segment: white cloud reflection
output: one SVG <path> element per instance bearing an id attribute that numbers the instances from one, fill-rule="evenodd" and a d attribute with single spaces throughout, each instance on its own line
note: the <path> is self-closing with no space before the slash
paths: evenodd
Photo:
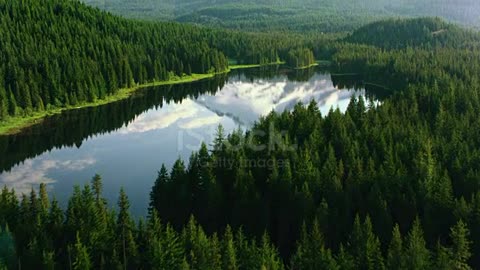
<path id="1" fill-rule="evenodd" d="M 37 189 L 40 183 L 49 184 L 55 183 L 57 181 L 47 176 L 50 170 L 80 171 L 96 163 L 96 159 L 91 158 L 75 160 L 53 160 L 49 159 L 43 160 L 27 160 L 22 164 L 15 166 L 11 171 L 2 173 L 0 176 L 0 185 L 2 186 L 6 185 L 9 189 L 14 188 L 17 194 L 20 195 L 23 193 L 28 194 L 32 188 Z"/>
<path id="2" fill-rule="evenodd" d="M 119 134 L 143 133 L 155 130 L 164 129 L 176 124 L 180 129 L 194 129 L 213 125 L 217 125 L 221 122 L 222 117 L 214 113 L 213 113 L 202 105 L 190 99 L 185 99 L 179 104 L 169 104 L 158 110 L 151 110 L 147 113 L 141 115 L 132 123 L 118 131 Z"/>
<path id="3" fill-rule="evenodd" d="M 160 109 L 153 109 L 141 115 L 132 122 L 118 131 L 119 134 L 145 133 L 146 132 L 168 128 L 174 125 L 181 129 L 196 129 L 220 124 L 224 118 L 230 118 L 238 125 L 247 127 L 253 124 L 259 117 L 267 114 L 273 110 L 280 112 L 287 110 L 292 110 L 295 105 L 300 102 L 307 104 L 312 100 L 316 101 L 322 114 L 326 115 L 331 108 L 340 108 L 341 112 L 346 109 L 352 95 L 364 95 L 364 91 L 339 90 L 333 84 L 329 75 L 316 74 L 306 82 L 289 81 L 286 77 L 278 77 L 267 80 L 256 80 L 252 82 L 243 80 L 234 80 L 225 85 L 222 90 L 213 95 L 201 95 L 198 99 L 194 100 L 188 98 L 179 103 L 167 104 Z"/>
<path id="4" fill-rule="evenodd" d="M 285 78 L 278 78 L 274 80 L 260 80 L 253 82 L 248 82 L 236 81 L 228 84 L 219 92 L 214 96 L 203 95 L 196 101 L 217 114 L 229 116 L 240 124 L 251 124 L 261 116 L 265 115 L 274 110 L 278 112 L 282 112 L 286 110 L 291 110 L 299 101 L 307 105 L 311 100 L 315 100 L 318 104 L 320 110 L 324 115 L 332 108 L 339 108 L 343 112 L 346 108 L 352 95 L 364 95 L 364 91 L 357 92 L 348 90 L 340 90 L 335 87 L 330 79 L 329 75 L 323 75 L 317 74 L 306 82 L 299 82 L 289 81 Z"/>
<path id="5" fill-rule="evenodd" d="M 196 103 L 189 99 L 185 99 L 179 104 L 169 104 L 158 110 L 152 110 L 139 116 L 134 122 L 123 128 L 119 132 L 120 134 L 141 133 L 159 129 L 163 129 L 168 127 L 182 119 L 186 119 L 191 118 L 197 116 L 199 109 Z"/>
<path id="6" fill-rule="evenodd" d="M 202 117 L 194 119 L 189 120 L 188 122 L 182 123 L 178 126 L 181 128 L 186 129 L 192 129 L 204 127 L 206 126 L 217 125 L 221 122 L 222 119 L 223 118 L 217 115 L 211 115 L 213 116 Z"/>

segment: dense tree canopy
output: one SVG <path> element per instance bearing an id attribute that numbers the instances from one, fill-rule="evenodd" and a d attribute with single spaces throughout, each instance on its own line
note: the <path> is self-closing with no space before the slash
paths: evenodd
<path id="1" fill-rule="evenodd" d="M 41 184 L 39 194 L 34 191 L 18 200 L 14 191 L 4 188 L 0 193 L 0 269 L 185 269 L 272 269 L 279 270 L 287 268 L 294 269 L 385 269 L 385 265 L 391 265 L 395 259 L 410 269 L 432 269 L 439 264 L 467 269 L 471 251 L 468 227 L 461 220 L 451 228 L 449 239 L 452 244 L 447 247 L 438 245 L 435 250 L 427 250 L 420 222 L 416 220 L 406 238 L 400 235 L 397 224 L 388 252 L 388 258 L 384 258 L 381 251 L 382 245 L 374 231 L 369 215 L 362 222 L 357 214 L 347 241 L 336 253 L 327 247 L 327 239 L 323 225 L 325 221 L 314 220 L 312 224 L 303 224 L 295 249 L 290 261 L 281 258 L 277 249 L 266 232 L 257 238 L 246 236 L 242 228 L 234 230 L 228 225 L 218 232 L 207 233 L 192 215 L 179 229 L 162 221 L 153 207 L 147 219 L 136 222 L 130 217 L 128 199 L 124 191 L 120 191 L 117 211 L 107 209 L 105 201 L 102 196 L 101 177 L 96 174 L 90 185 L 85 185 L 82 189 L 76 185 L 65 212 L 60 209 L 56 200 L 50 200 L 46 194 L 46 186 Z M 163 167 L 157 181 L 164 181 L 169 175 Z M 172 176 L 178 172 L 179 168 L 173 168 Z M 156 200 L 152 191 L 152 203 Z M 402 247 L 402 240 L 407 244 Z"/>
<path id="2" fill-rule="evenodd" d="M 315 63 L 315 58 L 312 51 L 308 49 L 304 49 L 298 48 L 300 49 L 293 49 L 289 52 L 286 60 L 286 64 L 291 67 L 296 68 L 308 67 Z"/>
<path id="3" fill-rule="evenodd" d="M 116 92 L 119 88 L 130 87 L 134 84 L 155 80 L 167 80 L 175 75 L 180 76 L 184 74 L 216 72 L 224 71 L 228 65 L 226 57 L 208 44 L 208 32 L 173 24 L 152 24 L 131 22 L 85 6 L 75 1 L 56 0 L 40 1 L 21 1 L 1 0 L 0 8 L 2 38 L 0 44 L 2 60 L 0 66 L 0 96 L 3 97 L 0 112 L 0 120 L 9 115 L 23 115 L 35 110 L 39 111 L 57 106 L 73 105 L 102 98 Z"/>
<path id="4" fill-rule="evenodd" d="M 461 28 L 456 25 L 448 23 L 438 18 L 422 18 L 409 20 L 395 19 L 390 19 L 369 24 L 356 30 L 346 40 L 353 43 L 360 43 L 370 45 L 374 45 L 382 48 L 391 49 L 400 49 L 410 47 L 434 48 L 439 47 L 454 47 L 465 48 L 473 45 L 477 46 L 480 39 L 478 33 Z"/>
<path id="5" fill-rule="evenodd" d="M 355 29 L 364 24 L 387 17 L 437 16 L 458 23 L 480 27 L 480 3 L 475 0 L 442 1 L 434 0 L 364 0 L 360 1 L 342 0 L 204 0 L 83 0 L 85 3 L 129 17 L 152 20 L 173 20 L 210 26 L 253 31 L 287 31 L 310 32 L 327 32 L 350 31 Z"/>
<path id="6" fill-rule="evenodd" d="M 118 90 L 153 81 L 163 81 L 178 77 L 195 73 L 219 73 L 227 70 L 229 61 L 235 64 L 263 64 L 276 63 L 287 58 L 291 49 L 301 46 L 325 53 L 324 45 L 333 36 L 303 36 L 292 34 L 261 34 L 216 30 L 173 23 L 150 23 L 127 20 L 87 6 L 76 1 L 62 0 L 20 1 L 0 0 L 1 27 L 0 54 L 0 122 L 11 116 L 27 116 L 33 112 L 77 105 L 102 99 L 109 95 L 115 94 Z"/>
<path id="7" fill-rule="evenodd" d="M 0 6 L 5 15 L 1 22 L 8 27 L 2 56 L 3 86 L 0 112 L 12 114 L 52 103 L 51 97 L 64 98 L 60 103 L 89 97 L 89 91 L 99 91 L 116 78 L 117 88 L 140 80 L 143 68 L 148 66 L 148 60 L 142 64 L 135 62 L 158 49 L 155 36 L 187 33 L 188 41 L 157 39 L 175 47 L 166 47 L 167 54 L 158 59 L 163 67 L 172 67 L 160 71 L 179 75 L 185 71 L 188 55 L 210 65 L 190 65 L 191 72 L 225 68 L 226 64 L 216 65 L 211 59 L 226 60 L 225 54 L 239 62 L 255 59 L 261 63 L 293 57 L 311 62 L 312 54 L 330 56 L 333 70 L 362 74 L 367 83 L 379 75 L 394 84 L 389 97 L 380 103 L 353 97 L 345 113 L 332 109 L 326 116 L 320 113 L 316 103 L 299 104 L 291 111 L 270 114 L 260 119 L 251 130 L 226 134 L 220 126 L 212 146 L 203 145 L 188 161 L 177 160 L 172 168 L 161 167 L 150 194 L 151 201 L 147 221 L 132 221 L 127 195 L 121 190 L 116 211 L 109 210 L 101 194 L 100 176 L 94 177 L 91 185 L 75 188 L 65 210 L 60 209 L 57 201 L 48 198 L 45 184 L 36 191 L 17 197 L 14 191 L 4 188 L 0 195 L 0 267 L 32 269 L 57 267 L 63 269 L 420 269 L 467 269 L 480 267 L 480 139 L 479 51 L 475 33 L 455 34 L 454 30 L 442 31 L 444 25 L 436 20 L 388 21 L 370 25 L 344 40 L 313 44 L 315 39 L 275 41 L 274 35 L 227 33 L 225 40 L 194 27 L 133 23 L 102 13 L 102 17 L 88 18 L 88 12 L 99 13 L 74 2 L 41 5 L 9 1 Z M 75 45 L 52 45 L 48 42 L 35 42 L 27 35 L 20 35 L 30 47 L 23 48 L 12 33 L 36 33 L 32 18 L 29 32 L 12 30 L 25 25 L 10 22 L 16 16 L 35 17 L 40 9 L 53 16 L 84 11 L 72 17 L 101 29 L 107 38 L 94 45 L 86 38 L 79 40 L 85 50 L 76 49 Z M 70 39 L 57 36 L 58 44 L 83 34 L 95 38 L 95 33 L 57 25 L 57 30 Z M 377 38 L 384 28 L 399 33 L 400 37 Z M 67 68 L 63 71 L 42 73 L 61 64 Z M 49 87 L 43 86 L 50 73 L 60 76 L 47 81 Z M 35 58 L 43 55 L 52 56 L 43 62 Z M 242 50 L 255 47 L 263 48 L 249 53 Z M 117 51 L 128 58 L 115 59 Z M 42 54 L 29 54 L 34 47 Z M 124 112 L 134 116 L 136 109 Z M 88 88 L 96 83 L 104 87 Z M 36 37 L 41 40 L 51 32 Z M 64 94 L 53 95 L 46 90 Z M 73 58 L 61 58 L 62 53 Z M 64 63 L 61 59 L 76 59 Z"/>
<path id="8" fill-rule="evenodd" d="M 293 268 L 334 269 L 332 255 L 340 265 L 353 265 L 357 269 L 383 268 L 401 263 L 408 269 L 436 269 L 453 265 L 478 267 L 480 258 L 480 244 L 476 238 L 478 223 L 476 211 L 480 189 L 480 177 L 478 165 L 480 142 L 477 135 L 480 125 L 477 115 L 480 111 L 478 50 L 475 46 L 465 49 L 453 44 L 432 48 L 421 42 L 415 47 L 387 50 L 378 47 L 352 43 L 337 43 L 332 59 L 334 68 L 344 72 L 362 73 L 368 82 L 380 74 L 395 83 L 391 95 L 379 105 L 363 99 L 352 99 L 345 114 L 333 109 L 326 115 L 320 114 L 315 103 L 297 106 L 292 112 L 272 113 L 260 120 L 252 130 L 235 132 L 227 136 L 220 130 L 210 153 L 205 146 L 192 156 L 187 166 L 179 159 L 169 175 L 164 169 L 152 191 L 152 207 L 176 228 L 180 228 L 192 213 L 210 234 L 229 224 L 234 228 L 243 228 L 246 233 L 260 237 L 266 229 L 284 258 L 292 258 Z M 324 245 L 314 248 L 317 261 L 296 258 L 309 253 L 294 247 L 301 237 L 303 222 L 319 227 Z M 471 247 L 472 251 L 464 252 L 448 246 L 456 241 L 457 234 L 462 235 L 458 245 Z M 314 230 L 304 239 L 321 239 Z M 466 40 L 457 40 L 458 45 Z"/>

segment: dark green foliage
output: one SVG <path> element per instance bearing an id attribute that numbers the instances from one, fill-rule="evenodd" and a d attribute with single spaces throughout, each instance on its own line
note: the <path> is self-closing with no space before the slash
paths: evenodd
<path id="1" fill-rule="evenodd" d="M 198 73 L 221 72 L 227 69 L 228 62 L 224 54 L 215 49 L 209 39 L 211 31 L 175 24 L 154 24 L 129 21 L 89 7 L 75 1 L 60 0 L 22 1 L 0 0 L 1 30 L 0 52 L 2 56 L 0 67 L 0 120 L 5 119 L 7 111 L 9 115 L 26 115 L 34 111 L 42 111 L 48 108 L 92 102 L 109 94 L 114 94 L 119 88 L 130 87 L 135 83 L 140 84 L 155 80 L 168 80 L 172 75 L 181 76 L 185 73 Z"/>
<path id="2" fill-rule="evenodd" d="M 2 265 L 6 267 L 13 267 L 15 263 L 16 258 L 15 249 L 15 242 L 12 235 L 7 226 L 7 227 L 2 228 L 1 226 L 0 229 L 0 270 Z"/>
<path id="3" fill-rule="evenodd" d="M 74 248 L 75 259 L 73 263 L 73 269 L 76 270 L 87 270 L 92 269 L 89 254 L 87 249 L 81 242 L 79 235 L 77 233 L 76 242 Z"/>
<path id="4" fill-rule="evenodd" d="M 294 49 L 290 51 L 289 52 L 286 59 L 286 64 L 291 67 L 296 68 L 308 67 L 315 63 L 315 59 L 312 51 L 308 49 L 304 48 L 305 49 Z"/>
<path id="5" fill-rule="evenodd" d="M 390 95 L 380 106 L 362 98 L 353 98 L 344 114 L 337 110 L 332 110 L 326 115 L 320 114 L 315 103 L 296 106 L 292 112 L 272 113 L 259 120 L 246 134 L 236 132 L 227 136 L 219 130 L 205 167 L 213 168 L 212 196 L 219 200 L 214 204 L 207 204 L 207 200 L 171 217 L 165 214 L 166 222 L 194 213 L 198 216 L 206 215 L 207 210 L 216 214 L 206 222 L 201 222 L 207 233 L 221 230 L 228 224 L 234 229 L 242 228 L 246 234 L 259 238 L 267 230 L 284 258 L 292 258 L 292 265 L 307 268 L 335 259 L 335 264 L 364 269 L 382 269 L 393 268 L 422 269 L 451 264 L 453 241 L 449 230 L 460 220 L 469 220 L 464 225 L 474 235 L 478 236 L 478 193 L 480 188 L 477 162 L 480 146 L 476 133 L 480 125 L 477 116 L 480 112 L 478 86 L 480 67 L 473 59 L 479 59 L 479 52 L 475 45 L 468 50 L 454 44 L 446 43 L 432 51 L 426 46 L 387 50 L 372 46 L 345 43 L 335 45 L 336 51 L 333 56 L 333 66 L 339 73 L 360 72 L 366 81 L 383 74 L 392 87 Z M 310 223 L 317 221 L 325 250 L 331 250 L 331 256 L 318 244 L 315 255 L 305 247 L 312 245 L 301 236 L 303 222 Z M 459 247 L 471 247 L 472 256 L 460 251 L 457 260 L 462 265 L 476 266 L 479 257 L 477 240 L 472 236 L 472 243 L 458 239 Z M 203 193 L 191 187 L 187 192 L 165 192 L 161 200 L 182 202 Z M 183 182 L 195 183 L 200 178 L 188 167 Z M 226 160 L 235 166 L 219 166 L 216 162 Z M 268 161 L 268 166 L 244 165 Z M 458 235 L 467 235 L 465 231 L 457 228 Z M 312 258 L 325 259 L 319 262 L 302 258 Z M 172 187 L 176 185 L 175 181 L 165 181 Z M 163 210 L 159 207 L 159 215 L 164 216 Z M 459 39 L 458 45 L 466 40 Z"/>
<path id="6" fill-rule="evenodd" d="M 386 264 L 387 269 L 395 270 L 396 269 L 404 269 L 404 264 L 403 243 L 402 238 L 399 227 L 400 226 L 396 225 L 395 226 L 392 233 L 391 241 L 388 247 L 387 259 Z"/>
<path id="7" fill-rule="evenodd" d="M 348 0 L 211 0 L 113 0 L 106 1 L 99 0 L 82 0 L 88 4 L 129 17 L 151 20 L 173 20 L 210 26 L 253 31 L 278 31 L 323 32 L 348 31 L 355 29 L 364 24 L 380 18 L 388 17 L 439 16 L 457 22 L 469 25 L 480 26 L 480 4 L 475 0 L 449 1 L 427 0 L 362 0 L 361 2 Z"/>
<path id="8" fill-rule="evenodd" d="M 162 167 L 151 193 L 150 214 L 147 224 L 134 222 L 130 216 L 128 197 L 121 191 L 117 214 L 108 211 L 102 198 L 100 177 L 93 178 L 93 187 L 75 188 L 65 213 L 60 212 L 57 202 L 46 200 L 45 186 L 18 201 L 14 192 L 4 189 L 0 197 L 0 221 L 3 228 L 8 225 L 15 242 L 14 263 L 28 269 L 42 264 L 51 265 L 51 254 L 55 254 L 55 265 L 62 269 L 75 265 L 107 269 L 190 269 L 199 268 L 222 269 L 280 269 L 287 265 L 295 269 L 452 269 L 478 268 L 480 259 L 480 174 L 478 164 L 480 159 L 479 118 L 480 111 L 478 50 L 474 45 L 468 49 L 448 42 L 432 50 L 424 41 L 398 49 L 372 41 L 376 46 L 340 43 L 334 43 L 333 67 L 343 72 L 360 72 L 367 81 L 383 73 L 394 86 L 391 95 L 380 104 L 353 97 L 345 113 L 333 109 L 326 115 L 321 115 L 315 102 L 306 106 L 299 104 L 290 112 L 272 113 L 259 120 L 250 131 L 226 134 L 220 126 L 210 152 L 205 144 L 187 163 L 179 159 L 170 171 Z M 126 85 L 133 69 L 126 67 L 126 59 L 121 59 L 116 80 Z M 35 88 L 28 85 L 27 91 L 13 100 L 19 104 L 35 103 Z M 278 58 L 274 49 L 269 56 L 251 54 L 247 57 L 263 61 Z M 154 100 L 163 100 L 162 94 L 151 94 L 139 100 L 148 105 Z M 134 109 L 125 109 L 130 116 L 139 112 Z M 90 132 L 102 132 L 92 123 Z M 114 129 L 124 123 L 117 122 L 108 127 Z M 9 95 L 17 90 L 8 85 Z M 89 132 L 78 135 L 79 142 Z M 282 56 L 291 49 L 279 51 Z M 68 98 L 79 98 L 81 92 Z"/>
<path id="9" fill-rule="evenodd" d="M 76 1 L 62 0 L 21 1 L 0 0 L 1 30 L 0 52 L 2 56 L 0 63 L 0 122 L 10 116 L 27 116 L 35 112 L 64 107 L 70 107 L 98 100 L 117 93 L 119 89 L 128 88 L 154 81 L 163 81 L 186 75 L 197 73 L 220 73 L 228 70 L 229 60 L 238 64 L 265 64 L 276 63 L 287 58 L 291 49 L 308 46 L 320 57 L 328 57 L 333 49 L 325 42 L 333 39 L 331 35 L 311 36 L 303 36 L 295 34 L 273 33 L 264 34 L 210 29 L 174 23 L 152 23 L 127 20 L 86 6 Z M 301 64 L 313 62 L 313 53 L 303 52 L 299 55 L 295 53 Z"/>
<path id="10" fill-rule="evenodd" d="M 469 231 L 465 224 L 460 220 L 451 230 L 450 236 L 453 243 L 453 246 L 451 251 L 452 259 L 451 264 L 453 267 L 453 269 L 461 269 L 466 270 L 472 268 L 468 265 L 468 261 L 472 255 L 470 251 L 470 247 L 471 243 L 469 239 Z"/>
<path id="11" fill-rule="evenodd" d="M 480 39 L 477 33 L 446 22 L 438 18 L 421 18 L 417 19 L 392 19 L 376 22 L 363 26 L 355 31 L 346 39 L 348 42 L 372 45 L 388 49 L 401 49 L 409 47 L 421 47 L 426 48 L 447 47 L 465 47 L 472 44 L 473 42 L 477 43 Z"/>
<path id="12" fill-rule="evenodd" d="M 430 253 L 426 246 L 426 243 L 423 236 L 423 231 L 418 217 L 414 222 L 413 226 L 409 234 L 408 233 L 405 249 L 405 267 L 408 269 L 429 269 L 431 266 Z"/>
<path id="13" fill-rule="evenodd" d="M 112 211 L 103 219 L 99 219 L 93 228 L 87 223 L 101 217 L 100 213 L 106 210 L 104 204 L 95 204 L 95 197 L 105 201 L 101 193 L 93 194 L 90 189 L 97 189 L 101 184 L 101 178 L 97 175 L 92 182 L 92 187 L 86 186 L 82 189 L 76 187 L 70 201 L 68 209 L 65 213 L 59 212 L 56 200 L 51 201 L 47 230 L 40 235 L 27 234 L 17 225 L 11 233 L 4 221 L 8 214 L 0 211 L 0 268 L 17 269 L 38 269 L 42 264 L 45 269 L 77 269 L 81 270 L 96 269 L 243 269 L 260 269 L 283 270 L 283 263 L 276 249 L 266 234 L 258 242 L 251 238 L 246 239 L 241 231 L 233 231 L 228 225 L 220 240 L 216 233 L 212 235 L 206 234 L 201 226 L 191 217 L 189 222 L 178 231 L 168 224 L 162 223 L 153 209 L 146 223 L 133 221 L 130 217 L 128 199 L 123 190 L 120 191 L 118 206 L 119 210 L 115 222 L 115 215 Z M 24 207 L 33 210 L 45 197 L 37 198 L 32 191 L 32 197 L 36 200 L 24 200 Z M 25 228 L 33 228 L 41 215 L 39 211 L 33 218 L 25 223 Z M 5 188 L 0 194 L 0 199 L 16 195 Z M 11 203 L 2 199 L 0 203 L 0 209 L 11 207 Z M 9 221 L 16 224 L 21 220 L 18 214 Z M 21 238 L 27 244 L 15 243 L 15 239 Z M 37 239 L 44 236 L 45 243 L 40 243 Z"/>

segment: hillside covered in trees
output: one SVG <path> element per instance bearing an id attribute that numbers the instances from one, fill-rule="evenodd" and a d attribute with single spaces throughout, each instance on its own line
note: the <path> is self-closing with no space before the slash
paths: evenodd
<path id="1" fill-rule="evenodd" d="M 463 30 L 436 19 L 390 20 L 371 24 L 339 40 L 286 35 L 281 41 L 277 35 L 251 34 L 178 25 L 131 22 L 70 1 L 0 1 L 1 23 L 4 38 L 0 39 L 0 79 L 0 113 L 12 115 L 98 98 L 135 83 L 196 72 L 224 71 L 228 66 L 228 57 L 240 63 L 267 63 L 284 59 L 292 66 L 310 64 L 314 57 L 331 59 L 332 70 L 362 74 L 366 81 L 380 76 L 396 85 L 380 104 L 353 97 L 345 113 L 333 109 L 323 116 L 315 103 L 299 104 L 291 111 L 270 114 L 260 119 L 251 130 L 225 134 L 221 126 L 210 149 L 205 144 L 186 161 L 178 160 L 170 170 L 162 165 L 151 191 L 149 215 L 146 220 L 135 221 L 131 218 L 128 199 L 122 189 L 116 210 L 109 210 L 103 197 L 101 177 L 95 175 L 90 186 L 75 187 L 66 209 L 61 209 L 55 199 L 49 200 L 45 184 L 39 190 L 19 196 L 5 187 L 0 194 L 0 269 L 326 269 L 480 269 L 480 119 L 480 53 L 477 33 Z M 142 99 L 145 104 L 165 97 L 155 94 Z M 92 121 L 88 126 L 92 133 L 104 131 Z M 111 129 L 118 128 L 124 121 L 111 122 Z M 136 115 L 138 109 L 124 112 L 130 118 Z M 47 149 L 60 144 L 52 141 Z"/>
<path id="2" fill-rule="evenodd" d="M 208 42 L 209 32 L 174 24 L 151 24 L 131 22 L 85 6 L 79 2 L 62 0 L 22 1 L 2 0 L 0 4 L 1 28 L 0 54 L 2 58 L 0 66 L 0 120 L 8 116 L 25 115 L 31 112 L 69 105 L 76 105 L 87 101 L 91 102 L 116 92 L 119 88 L 130 87 L 135 83 L 143 83 L 155 80 L 166 80 L 175 75 L 198 73 L 221 72 L 227 69 L 228 65 L 225 55 L 210 46 Z"/>
<path id="3" fill-rule="evenodd" d="M 116 94 L 119 89 L 154 81 L 167 81 L 173 78 L 198 73 L 219 73 L 228 70 L 228 60 L 232 59 L 239 64 L 263 64 L 276 62 L 285 57 L 290 49 L 304 43 L 306 37 L 253 34 L 228 31 L 220 31 L 171 23 L 148 23 L 127 20 L 87 6 L 76 1 L 60 0 L 22 1 L 0 0 L 1 31 L 0 50 L 0 121 L 13 116 L 27 116 L 34 112 L 94 102 L 107 96 Z"/>
<path id="4" fill-rule="evenodd" d="M 344 0 L 298 0 L 294 1 L 286 0 L 242 0 L 238 1 L 228 0 L 112 0 L 82 0 L 86 3 L 127 17 L 151 20 L 173 20 L 209 26 L 252 31 L 271 31 L 326 32 L 351 31 L 367 23 L 387 17 L 441 17 L 453 22 L 476 27 L 480 27 L 480 3 L 475 0 L 442 1 L 434 0 L 364 0 L 360 1 Z"/>
<path id="5" fill-rule="evenodd" d="M 480 177 L 478 163 L 480 144 L 477 134 L 480 126 L 477 115 L 480 111 L 479 89 L 480 51 L 474 46 L 467 50 L 457 44 L 473 42 L 468 38 L 433 48 L 422 41 L 414 47 L 384 50 L 381 44 L 375 46 L 352 43 L 337 44 L 332 59 L 333 69 L 364 74 L 367 79 L 382 76 L 400 86 L 380 105 L 353 98 L 345 114 L 332 109 L 327 116 L 320 114 L 315 103 L 297 106 L 292 112 L 272 113 L 259 121 L 251 130 L 225 135 L 220 127 L 210 152 L 205 145 L 186 162 L 178 160 L 170 171 L 162 166 L 152 192 L 152 204 L 164 221 L 169 222 L 179 231 L 192 214 L 207 233 L 213 233 L 229 225 L 259 239 L 266 230 L 285 262 L 293 269 L 429 269 L 476 268 L 480 267 L 479 217 Z M 408 23 L 413 33 L 425 27 L 414 20 Z M 462 232 L 461 249 L 453 236 L 460 225 Z M 301 244 L 321 237 L 313 244 Z M 315 245 L 313 251 L 302 246 Z M 397 29 L 404 29 L 402 21 Z"/>
<path id="6" fill-rule="evenodd" d="M 471 46 L 478 46 L 480 38 L 477 32 L 471 31 L 437 18 L 421 18 L 417 19 L 392 19 L 375 22 L 364 26 L 353 32 L 346 40 L 351 43 L 357 43 L 376 46 L 387 49 L 403 49 L 409 47 L 422 47 L 428 49 L 432 49 L 438 47 L 444 47 L 467 48 Z"/>

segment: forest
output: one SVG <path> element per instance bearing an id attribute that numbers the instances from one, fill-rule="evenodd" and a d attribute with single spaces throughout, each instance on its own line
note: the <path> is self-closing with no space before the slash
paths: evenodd
<path id="1" fill-rule="evenodd" d="M 251 129 L 226 134 L 220 125 L 213 145 L 204 145 L 186 161 L 178 159 L 172 168 L 160 167 L 157 179 L 153 179 L 148 217 L 134 221 L 129 210 L 129 201 L 124 190 L 120 190 L 117 207 L 108 206 L 103 196 L 101 175 L 94 176 L 89 185 L 74 187 L 66 209 L 62 209 L 43 184 L 29 194 L 19 194 L 5 186 L 0 194 L 0 269 L 353 269 L 480 269 L 480 120 L 480 46 L 479 34 L 436 18 L 390 19 L 366 25 L 351 33 L 338 35 L 316 35 L 248 33 L 168 23 L 129 21 L 73 1 L 59 0 L 0 0 L 1 27 L 0 52 L 0 119 L 98 99 L 134 84 L 192 73 L 225 72 L 231 62 L 265 64 L 285 60 L 290 67 L 310 65 L 317 59 L 330 60 L 333 72 L 360 74 L 366 83 L 379 77 L 390 82 L 388 96 L 379 103 L 353 97 L 345 113 L 333 108 L 327 115 L 321 115 L 315 102 L 295 106 L 294 110 L 263 116 Z M 141 98 L 139 107 L 131 107 L 128 101 L 106 108 L 92 108 L 81 127 L 74 118 L 61 132 L 72 129 L 78 132 L 65 142 L 56 141 L 54 132 L 49 144 L 36 146 L 42 151 L 63 144 L 81 143 L 83 138 L 120 127 L 146 108 L 193 93 L 194 86 L 182 88 L 170 97 L 155 91 Z M 125 113 L 104 130 L 90 116 L 120 112 Z M 0 148 L 21 155 L 14 142 L 0 139 Z M 204 90 L 213 92 L 225 79 L 217 76 Z M 0 161 L 2 171 L 23 158 Z"/>
<path id="2" fill-rule="evenodd" d="M 53 107 L 74 106 L 83 102 L 92 102 L 114 93 L 120 88 L 124 88 L 154 80 L 166 80 L 175 75 L 180 76 L 184 74 L 218 72 L 226 70 L 228 66 L 227 59 L 222 53 L 207 44 L 208 32 L 200 32 L 195 29 L 172 24 L 153 25 L 127 21 L 85 6 L 79 2 L 59 0 L 51 1 L 23 1 L 1 0 L 0 7 L 2 37 L 0 47 L 2 59 L 0 66 L 0 119 L 4 119 L 8 116 L 24 116 L 34 111 L 48 110 Z"/>
<path id="3" fill-rule="evenodd" d="M 299 49 L 290 50 L 286 59 L 286 64 L 291 67 L 296 68 L 303 68 L 312 66 L 315 62 L 315 58 L 312 51 L 308 49 L 303 49 L 299 48 Z"/>
<path id="4" fill-rule="evenodd" d="M 357 43 L 371 45 L 386 49 L 404 49 L 408 47 L 421 47 L 428 49 L 441 47 L 460 48 L 478 47 L 479 41 L 479 37 L 478 32 L 462 28 L 457 25 L 449 23 L 439 18 L 420 18 L 411 20 L 391 19 L 375 22 L 359 28 L 346 38 L 346 41 L 350 43 Z"/>
<path id="5" fill-rule="evenodd" d="M 478 139 L 480 104 L 478 84 L 479 65 L 470 59 L 480 59 L 479 50 L 445 46 L 429 49 L 423 46 L 387 50 L 369 44 L 341 43 L 332 58 L 334 68 L 361 72 L 367 77 L 381 73 L 403 83 L 404 88 L 396 90 L 378 106 L 361 98 L 353 98 L 344 114 L 332 109 L 327 115 L 320 114 L 315 103 L 297 105 L 292 112 L 272 113 L 259 120 L 253 129 L 226 134 L 219 126 L 214 144 L 210 146 L 204 145 L 186 162 L 179 159 L 170 170 L 162 166 L 151 192 L 150 213 L 146 220 L 134 221 L 128 211 L 128 200 L 124 192 L 120 192 L 117 210 L 109 210 L 101 194 L 101 180 L 97 175 L 89 186 L 76 187 L 66 209 L 60 209 L 57 202 L 48 198 L 43 184 L 38 194 L 34 191 L 18 199 L 14 191 L 5 188 L 0 197 L 0 218 L 2 225 L 2 263 L 9 268 L 42 266 L 46 269 L 58 268 L 87 269 L 427 269 L 472 269 L 480 267 L 480 171 L 478 167 L 480 143 Z"/>
<path id="6" fill-rule="evenodd" d="M 414 17 L 440 17 L 459 24 L 476 27 L 480 27 L 480 3 L 475 0 L 442 1 L 436 0 L 365 0 L 359 1 L 343 0 L 245 0 L 107 0 L 81 0 L 89 5 L 98 7 L 126 17 L 154 21 L 175 21 L 214 27 L 260 32 L 281 31 L 288 31 L 317 33 L 326 32 L 353 31 L 361 25 L 382 19 L 393 17 L 409 18 Z"/>
<path id="7" fill-rule="evenodd" d="M 0 121 L 13 117 L 26 117 L 35 112 L 50 111 L 56 108 L 72 107 L 102 99 L 115 94 L 121 89 L 128 88 L 154 81 L 168 81 L 172 79 L 193 74 L 221 73 L 229 70 L 229 62 L 236 64 L 264 64 L 277 63 L 286 58 L 291 50 L 307 45 L 313 49 L 313 43 L 324 43 L 320 40 L 331 40 L 331 37 L 310 37 L 295 35 L 246 33 L 226 30 L 216 30 L 173 23 L 152 23 L 127 20 L 84 5 L 79 2 L 66 0 L 17 1 L 11 0 L 0 0 L 1 29 L 0 58 Z"/>
<path id="8" fill-rule="evenodd" d="M 478 51 L 439 47 L 428 51 L 424 47 L 386 50 L 368 45 L 348 44 L 334 55 L 332 64 L 339 68 L 364 73 L 367 78 L 384 74 L 404 83 L 405 88 L 396 90 L 378 106 L 361 98 L 352 100 L 345 114 L 333 109 L 326 115 L 320 114 L 315 103 L 297 106 L 292 112 L 272 113 L 259 121 L 252 130 L 225 135 L 220 127 L 212 150 L 208 151 L 206 146 L 192 155 L 188 163 L 178 160 L 170 171 L 162 168 L 152 190 L 154 207 L 162 218 L 178 229 L 188 221 L 188 217 L 193 214 L 207 233 L 222 230 L 227 224 L 259 239 L 266 229 L 288 267 L 292 269 L 474 269 L 479 267 L 480 253 L 479 230 L 479 217 L 480 177 L 478 163 L 480 142 L 477 135 L 480 125 L 477 118 L 480 108 L 478 93 L 479 65 L 471 59 L 480 59 Z M 308 259 L 311 251 L 298 250 L 304 240 L 316 238 L 311 235 L 304 237 L 304 222 L 314 236 L 317 225 L 321 238 L 312 259 Z M 463 248 L 454 247 L 460 241 L 453 238 L 458 226 L 462 227 Z M 455 254 L 460 249 L 467 252 L 462 255 Z"/>

